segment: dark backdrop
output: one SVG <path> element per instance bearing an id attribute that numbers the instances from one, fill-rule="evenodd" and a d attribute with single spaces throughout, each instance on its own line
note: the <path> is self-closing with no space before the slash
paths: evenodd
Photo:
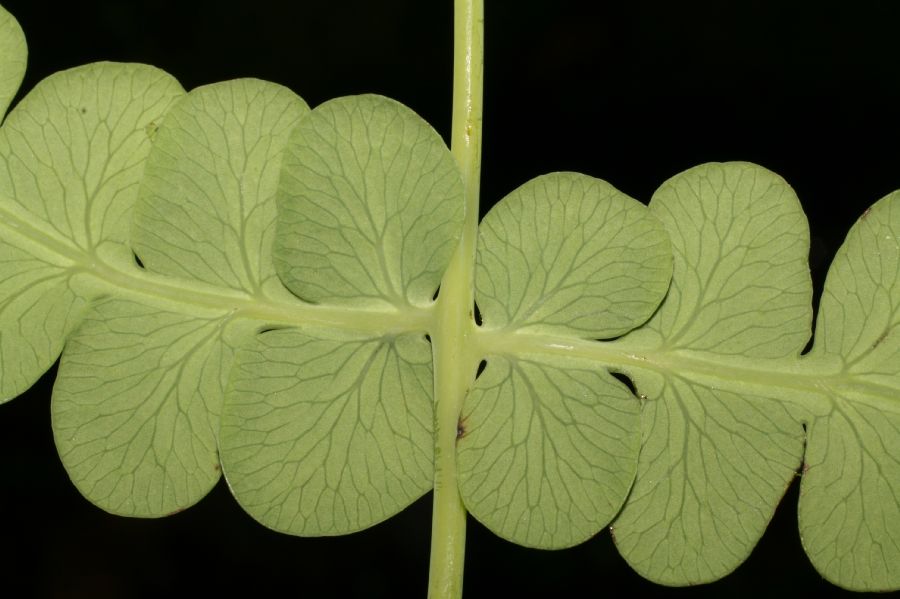
<path id="1" fill-rule="evenodd" d="M 709 160 L 749 160 L 778 172 L 796 188 L 810 219 L 813 238 L 811 262 L 817 285 L 848 228 L 867 205 L 900 186 L 900 13 L 895 2 L 794 2 L 751 0 L 691 2 L 573 2 L 487 0 L 483 201 L 486 206 L 531 177 L 554 170 L 576 170 L 605 179 L 645 202 L 661 182 L 683 169 Z M 72 487 L 56 456 L 49 428 L 50 373 L 25 396 L 0 407 L 0 504 L 3 590 L 19 585 L 22 597 L 152 597 L 244 591 L 250 596 L 423 597 L 426 586 L 430 527 L 430 494 L 394 519 L 361 533 L 334 539 L 298 539 L 271 532 L 254 523 L 237 506 L 222 483 L 198 505 L 174 517 L 153 521 L 112 517 L 89 505 Z M 54 71 L 99 59 L 153 63 L 178 77 L 186 88 L 239 76 L 259 76 L 291 87 L 313 106 L 335 96 L 363 92 L 383 93 L 410 105 L 447 138 L 450 125 L 452 0 L 352 0 L 308 2 L 195 0 L 45 2 L 0 0 L 20 21 L 29 40 L 30 60 L 24 90 Z M 797 485 L 793 486 L 752 557 L 733 574 L 715 585 L 673 590 L 643 581 L 623 563 L 606 532 L 577 548 L 554 552 L 533 551 L 508 544 L 470 521 L 465 585 L 467 599 L 498 596 L 598 597 L 624 591 L 659 597 L 842 594 L 814 573 L 801 549 L 796 524 Z"/>

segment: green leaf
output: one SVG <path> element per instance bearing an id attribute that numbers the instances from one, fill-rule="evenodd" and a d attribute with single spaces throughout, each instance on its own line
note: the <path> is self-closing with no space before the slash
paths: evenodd
<path id="1" fill-rule="evenodd" d="M 636 468 L 639 445 L 639 403 L 629 390 L 589 361 L 521 355 L 489 358 L 489 364 L 468 397 L 461 422 L 463 434 L 458 443 L 459 488 L 468 510 L 498 535 L 528 547 L 559 548 L 579 544 L 595 534 L 617 514 L 631 486 Z"/>
<path id="2" fill-rule="evenodd" d="M 649 208 L 666 224 L 675 254 L 674 274 L 667 298 L 648 324 L 615 345 L 633 359 L 623 370 L 632 376 L 645 401 L 643 413 L 643 441 L 636 482 L 612 530 L 619 550 L 634 569 L 653 581 L 672 585 L 699 584 L 725 576 L 744 560 L 762 534 L 779 500 L 795 475 L 803 450 L 804 434 L 799 415 L 816 386 L 792 373 L 809 335 L 811 285 L 807 263 L 809 236 L 800 204 L 790 187 L 777 175 L 745 162 L 697 166 L 668 180 L 654 195 Z"/>
<path id="3" fill-rule="evenodd" d="M 830 580 L 853 589 L 889 590 L 898 586 L 891 567 L 897 554 L 898 407 L 900 335 L 896 336 L 900 293 L 896 211 L 888 198 L 871 209 L 852 233 L 828 277 L 814 352 L 801 358 L 811 323 L 807 225 L 795 194 L 778 175 L 747 163 L 704 164 L 673 177 L 658 190 L 649 206 L 668 231 L 675 257 L 672 281 L 664 301 L 647 323 L 614 342 L 576 340 L 566 329 L 536 328 L 518 305 L 552 305 L 552 301 L 528 300 L 528 277 L 538 278 L 557 253 L 528 252 L 522 238 L 542 240 L 540 225 L 554 222 L 553 216 L 529 217 L 531 207 L 515 207 L 529 227 L 519 226 L 516 218 L 485 220 L 479 258 L 477 300 L 488 308 L 476 342 L 488 364 L 465 403 L 458 446 L 462 495 L 471 512 L 499 534 L 523 544 L 561 546 L 589 533 L 591 525 L 570 516 L 587 508 L 556 507 L 535 489 L 549 489 L 558 497 L 577 485 L 555 481 L 542 486 L 538 472 L 557 473 L 558 466 L 546 457 L 539 468 L 521 456 L 537 455 L 546 443 L 573 439 L 572 432 L 549 434 L 543 420 L 527 435 L 523 432 L 532 412 L 565 413 L 561 408 L 590 395 L 604 397 L 600 379 L 575 392 L 523 368 L 517 373 L 517 360 L 544 367 L 578 360 L 583 370 L 608 368 L 631 376 L 643 401 L 641 449 L 634 484 L 611 530 L 623 556 L 642 576 L 671 585 L 699 584 L 726 576 L 750 554 L 807 453 L 801 504 L 801 532 L 814 563 Z M 548 521 L 570 533 L 568 541 L 537 541 Z M 497 231 L 516 242 L 508 248 L 490 237 Z M 641 257 L 628 249 L 619 254 L 642 264 Z M 579 453 L 566 448 L 551 455 L 566 458 Z M 597 464 L 610 464 L 598 455 L 592 458 Z M 601 522 L 609 506 L 598 507 Z M 502 270 L 505 261 L 519 266 Z"/>
<path id="4" fill-rule="evenodd" d="M 110 261 L 122 264 L 131 260 L 122 246 L 129 228 L 130 213 L 150 144 L 145 131 L 146 123 L 159 119 L 182 89 L 172 78 L 155 68 L 139 65 L 94 64 L 58 73 L 39 83 L 8 116 L 0 133 L 0 335 L 0 393 L 5 400 L 22 392 L 56 361 L 66 336 L 76 325 L 89 297 L 101 292 L 88 273 L 92 266 Z"/>
<path id="5" fill-rule="evenodd" d="M 555 173 L 533 179 L 511 193 L 493 208 L 481 223 L 476 275 L 477 300 L 486 329 L 510 329 L 531 334 L 556 334 L 586 338 L 611 338 L 629 331 L 647 320 L 658 305 L 668 286 L 672 267 L 672 259 L 667 236 L 660 222 L 648 214 L 645 207 L 603 181 L 576 173 Z"/>
<path id="6" fill-rule="evenodd" d="M 18 90 L 25 73 L 27 54 L 27 48 L 24 34 L 16 19 L 2 7 L 0 7 L 0 120 L 6 112 L 13 98 Z"/>
<path id="7" fill-rule="evenodd" d="M 758 166 L 746 163 L 703 164 L 677 175 L 662 185 L 651 200 L 650 210 L 664 222 L 672 242 L 675 258 L 672 288 L 661 310 L 641 333 L 669 350 L 680 350 L 732 357 L 740 362 L 753 363 L 758 358 L 778 359 L 798 355 L 810 336 L 812 290 L 807 260 L 809 244 L 808 226 L 800 204 L 790 186 L 777 175 Z"/>
<path id="8" fill-rule="evenodd" d="M 219 408 L 234 350 L 225 337 L 225 320 L 218 311 L 205 314 L 191 313 L 191 306 L 175 305 L 168 308 L 109 298 L 95 303 L 67 345 L 58 372 L 52 405 L 53 428 L 59 454 L 74 484 L 85 497 L 112 513 L 131 516 L 157 516 L 179 511 L 203 497 L 220 477 L 216 446 Z M 231 340 L 241 337 L 231 330 Z"/>
<path id="9" fill-rule="evenodd" d="M 12 112 L 0 132 L 0 229 L 0 342 L 3 392 L 10 397 L 22 391 L 50 366 L 66 344 L 53 397 L 53 425 L 61 458 L 76 486 L 94 503 L 112 512 L 135 516 L 159 516 L 181 510 L 200 499 L 218 479 L 217 439 L 221 406 L 235 353 L 266 326 L 317 327 L 329 335 L 365 337 L 404 349 L 395 360 L 429 370 L 430 348 L 422 337 L 430 310 L 406 305 L 391 313 L 308 306 L 289 293 L 276 276 L 272 257 L 281 156 L 292 130 L 309 111 L 303 101 L 280 86 L 255 80 L 239 80 L 200 88 L 185 96 L 175 80 L 155 69 L 139 65 L 96 64 L 58 74 L 39 84 Z M 415 249 L 449 258 L 447 246 L 459 236 L 459 221 L 453 232 L 443 223 Z M 403 188 L 407 177 L 423 182 L 433 176 L 434 164 L 413 162 L 399 172 L 386 172 L 387 186 Z M 413 273 L 409 290 L 438 284 L 430 274 L 403 268 L 420 263 L 386 249 L 383 254 L 398 259 L 391 272 Z M 421 475 L 387 501 L 366 497 L 386 513 L 424 491 Z M 393 139 L 410 128 L 422 128 L 407 111 L 390 104 L 401 117 L 384 134 Z M 393 233 L 416 240 L 429 215 L 421 215 Z M 456 195 L 439 212 L 462 213 L 462 191 L 454 165 Z M 430 412 L 431 387 L 409 400 Z M 425 296 L 417 291 L 409 298 L 423 304 Z M 439 273 L 447 266 L 425 261 Z M 445 147 L 442 163 L 453 163 Z"/>
<path id="10" fill-rule="evenodd" d="M 900 396 L 900 193 L 895 192 L 875 204 L 857 221 L 834 260 L 825 285 L 810 364 L 830 373 L 838 382 L 828 392 L 829 411 L 811 420 L 799 508 L 800 533 L 813 565 L 831 582 L 855 590 L 884 590 L 900 588 Z"/>
<path id="11" fill-rule="evenodd" d="M 205 282 L 218 287 L 228 287 L 259 295 L 283 293 L 283 288 L 275 275 L 271 251 L 275 230 L 275 196 L 281 165 L 281 156 L 289 134 L 309 109 L 303 100 L 284 87 L 254 79 L 244 79 L 202 87 L 194 90 L 167 115 L 165 124 L 156 133 L 153 150 L 147 162 L 132 233 L 133 246 L 146 268 L 156 272 Z"/>
<path id="12" fill-rule="evenodd" d="M 642 410 L 643 438 L 636 481 L 624 509 L 610 529 L 622 555 L 637 572 L 655 582 L 678 586 L 705 583 L 725 576 L 745 560 L 764 531 L 777 504 L 795 475 L 803 449 L 803 429 L 788 409 L 763 386 L 741 385 L 738 392 L 728 389 L 740 387 L 716 376 L 707 378 L 673 375 L 657 393 L 647 392 L 638 373 L 638 386 L 649 399 Z"/>
<path id="13" fill-rule="evenodd" d="M 381 96 L 367 95 L 334 99 L 316 108 L 294 132 L 285 154 L 285 168 L 279 189 L 279 221 L 275 253 L 276 267 L 286 286 L 303 299 L 313 302 L 362 307 L 389 307 L 422 306 L 430 303 L 459 238 L 464 209 L 462 183 L 456 163 L 439 136 L 427 123 L 403 105 Z"/>
<path id="14" fill-rule="evenodd" d="M 672 260 L 666 233 L 646 207 L 597 179 L 575 173 L 553 173 L 528 182 L 498 203 L 482 221 L 476 264 L 476 299 L 483 316 L 485 370 L 463 405 L 461 426 L 466 432 L 458 442 L 460 490 L 467 509 L 494 532 L 523 545 L 548 548 L 571 546 L 597 533 L 619 511 L 634 478 L 639 446 L 639 404 L 630 391 L 597 362 L 546 355 L 544 347 L 524 346 L 549 336 L 551 346 L 564 349 L 579 338 L 617 336 L 643 323 L 661 302 L 671 277 Z"/>
<path id="15" fill-rule="evenodd" d="M 364 529 L 399 512 L 431 488 L 433 472 L 432 393 L 433 380 L 430 345 L 422 335 L 407 335 L 390 338 L 366 338 L 317 330 L 313 336 L 296 330 L 276 330 L 259 335 L 253 345 L 240 352 L 222 423 L 221 447 L 224 472 L 235 497 L 254 518 L 272 529 L 299 535 L 337 535 Z"/>
<path id="16" fill-rule="evenodd" d="M 220 448 L 225 475 L 236 498 L 249 513 L 270 528 L 301 535 L 336 535 L 366 528 L 400 511 L 431 488 L 433 477 L 433 371 L 430 346 L 424 335 L 433 321 L 432 299 L 461 232 L 464 198 L 460 176 L 452 156 L 434 131 L 409 109 L 380 96 L 357 96 L 334 100 L 319 106 L 300 122 L 288 141 L 278 193 L 279 219 L 275 245 L 275 265 L 286 286 L 305 299 L 320 302 L 346 317 L 341 329 L 331 323 L 265 332 L 237 356 L 235 376 L 224 406 Z"/>
<path id="17" fill-rule="evenodd" d="M 53 399 L 54 428 L 61 457 L 76 486 L 94 503 L 112 512 L 136 516 L 159 516 L 181 510 L 202 498 L 219 478 L 217 450 L 218 419 L 235 347 L 250 341 L 260 325 L 253 315 L 236 313 L 235 298 L 222 293 L 231 288 L 263 301 L 290 295 L 277 284 L 269 248 L 274 234 L 275 194 L 282 150 L 292 127 L 309 110 L 303 101 L 283 87 L 256 80 L 238 80 L 195 89 L 175 104 L 162 121 L 154 120 L 153 141 L 134 211 L 133 244 L 147 270 L 178 277 L 168 282 L 176 296 L 197 288 L 199 282 L 214 286 L 205 301 L 181 302 L 146 285 L 133 300 L 106 300 L 94 303 L 81 326 L 71 336 L 61 364 Z M 134 294 L 144 272 L 138 271 L 113 294 Z"/>

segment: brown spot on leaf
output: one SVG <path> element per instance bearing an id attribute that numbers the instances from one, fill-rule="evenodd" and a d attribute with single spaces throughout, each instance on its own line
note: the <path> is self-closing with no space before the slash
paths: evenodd
<path id="1" fill-rule="evenodd" d="M 463 438 L 468 432 L 466 422 L 466 417 L 460 417 L 457 424 L 457 433 L 456 435 L 457 441 Z"/>

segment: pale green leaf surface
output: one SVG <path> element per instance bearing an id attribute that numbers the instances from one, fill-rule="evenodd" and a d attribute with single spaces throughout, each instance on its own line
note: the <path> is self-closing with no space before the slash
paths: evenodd
<path id="1" fill-rule="evenodd" d="M 721 578 L 740 564 L 758 541 L 801 460 L 804 435 L 801 423 L 784 397 L 800 401 L 801 391 L 767 387 L 767 371 L 778 371 L 779 365 L 798 357 L 809 336 L 811 287 L 807 262 L 809 238 L 805 218 L 795 194 L 780 177 L 760 167 L 744 163 L 704 164 L 672 177 L 654 195 L 649 207 L 666 224 L 675 256 L 673 280 L 664 303 L 646 326 L 618 342 L 640 365 L 626 368 L 646 400 L 643 419 L 644 439 L 635 486 L 613 528 L 618 548 L 632 567 L 650 580 L 673 585 L 697 584 Z"/>
<path id="2" fill-rule="evenodd" d="M 381 96 L 367 95 L 334 99 L 315 108 L 294 131 L 286 151 L 278 196 L 279 222 L 276 233 L 275 262 L 284 285 L 304 300 L 319 303 L 382 308 L 426 305 L 431 301 L 460 235 L 464 209 L 464 192 L 458 168 L 440 136 L 424 121 L 405 106 Z"/>
<path id="3" fill-rule="evenodd" d="M 54 434 L 62 462 L 77 488 L 95 504 L 115 514 L 146 517 L 162 516 L 184 509 L 204 496 L 220 477 L 216 444 L 218 417 L 234 349 L 224 337 L 228 316 L 221 313 L 195 314 L 190 307 L 173 305 L 168 309 L 127 300 L 108 299 L 96 302 L 67 342 L 54 388 L 52 414 Z M 252 330 L 236 336 L 232 330 L 231 337 L 245 338 Z"/>
<path id="4" fill-rule="evenodd" d="M 172 77 L 156 68 L 135 64 L 95 63 L 54 74 L 37 85 L 7 117 L 0 140 L 0 196 L 9 210 L 66 247 L 85 261 L 107 256 L 113 244 L 128 242 L 132 210 L 150 144 L 147 125 L 159 121 L 173 102 L 184 91 Z"/>
<path id="5" fill-rule="evenodd" d="M 220 443 L 224 474 L 237 500 L 255 519 L 275 530 L 301 535 L 336 535 L 364 529 L 399 512 L 431 488 L 433 472 L 432 394 L 433 380 L 430 345 L 422 335 L 407 335 L 390 338 L 367 338 L 329 331 L 302 332 L 285 328 L 260 334 L 253 344 L 238 353 L 231 387 L 224 407 Z"/>
<path id="6" fill-rule="evenodd" d="M 828 580 L 845 588 L 862 591 L 883 591 L 900 589 L 900 500 L 900 413 L 875 408 L 864 398 L 848 394 L 834 398 L 835 410 L 831 415 L 815 419 L 809 426 L 809 439 L 798 511 L 801 539 L 813 565 Z"/>
<path id="7" fill-rule="evenodd" d="M 140 65 L 94 64 L 58 73 L 39 83 L 11 112 L 0 130 L 0 374 L 0 395 L 6 400 L 24 391 L 56 360 L 87 299 L 98 291 L 76 275 L 103 260 L 121 256 L 132 205 L 150 143 L 145 131 L 146 124 L 160 117 L 182 90 L 175 80 L 157 69 Z"/>
<path id="8" fill-rule="evenodd" d="M 35 243 L 27 227 L 11 226 L 15 221 L 7 221 L 0 239 L 0 399 L 6 401 L 24 392 L 49 368 L 62 350 L 65 337 L 79 321 L 88 300 L 85 288 L 76 284 L 70 269 L 75 266 L 73 262 L 62 259 L 60 255 Z"/>
<path id="9" fill-rule="evenodd" d="M 810 353 L 810 359 L 828 361 L 838 357 L 841 361 L 840 373 L 874 385 L 883 385 L 895 390 L 900 386 L 898 368 L 900 364 L 900 192 L 895 192 L 871 206 L 852 228 L 830 267 L 821 302 L 814 346 Z"/>
<path id="10" fill-rule="evenodd" d="M 604 527 L 619 510 L 631 486 L 635 472 L 640 441 L 638 401 L 626 387 L 590 361 L 519 355 L 513 357 L 487 356 L 488 364 L 467 398 L 461 420 L 463 434 L 457 443 L 460 493 L 469 512 L 497 534 L 523 545 L 544 548 L 568 547 L 583 542 Z"/>
<path id="11" fill-rule="evenodd" d="M 326 324 L 263 332 L 239 357 L 232 386 L 226 398 L 220 442 L 223 467 L 234 496 L 253 517 L 271 528 L 300 535 L 335 535 L 366 528 L 398 512 L 429 489 L 433 479 L 433 381 L 430 346 L 424 337 L 427 309 L 460 236 L 464 206 L 462 184 L 456 164 L 440 137 L 410 109 L 380 96 L 357 96 L 329 101 L 302 118 L 290 137 L 283 159 L 277 197 L 279 219 L 275 237 L 274 260 L 279 277 L 289 289 L 304 300 L 331 305 L 335 311 L 356 318 L 339 331 Z M 373 336 L 371 325 L 388 317 L 383 308 L 392 308 L 414 334 L 395 334 L 387 323 Z M 364 329 L 353 325 L 363 319 L 369 321 Z"/>
<path id="12" fill-rule="evenodd" d="M 721 380 L 694 380 L 675 376 L 668 380 L 655 399 L 645 402 L 641 415 L 643 435 L 637 478 L 625 507 L 610 529 L 621 553 L 636 571 L 655 582 L 679 586 L 708 582 L 725 576 L 746 559 L 770 520 L 775 507 L 795 474 L 803 449 L 802 427 L 777 398 L 767 396 L 765 388 L 735 392 L 719 387 Z M 638 388 L 643 383 L 638 373 Z"/>
<path id="13" fill-rule="evenodd" d="M 134 244 L 147 270 L 174 277 L 166 282 L 176 295 L 196 291 L 198 282 L 207 284 L 203 305 L 171 302 L 145 286 L 138 302 L 115 303 L 115 330 L 105 330 L 97 311 L 112 308 L 97 305 L 86 323 L 76 331 L 64 356 L 54 396 L 54 426 L 62 459 L 76 485 L 91 501 L 112 512 L 138 516 L 162 516 L 193 504 L 206 494 L 219 477 L 216 443 L 224 386 L 235 346 L 249 342 L 261 324 L 248 315 L 240 315 L 225 344 L 221 328 L 236 314 L 232 302 L 250 295 L 262 304 L 267 297 L 294 298 L 279 284 L 270 258 L 276 213 L 274 197 L 282 152 L 291 128 L 308 109 L 301 99 L 276 84 L 244 79 L 207 86 L 191 91 L 147 131 L 154 137 L 134 212 Z M 233 299 L 221 292 L 229 288 L 246 293 Z"/>
<path id="14" fill-rule="evenodd" d="M 27 49 L 25 37 L 16 19 L 2 7 L 0 7 L 0 121 L 6 112 L 21 83 L 26 69 Z"/>
<path id="15" fill-rule="evenodd" d="M 754 164 L 733 162 L 720 164 L 712 163 L 690 169 L 665 182 L 654 195 L 649 208 L 663 222 L 669 234 L 675 256 L 673 284 L 661 310 L 639 334 L 653 339 L 647 343 L 670 350 L 726 356 L 750 362 L 757 358 L 778 359 L 798 355 L 809 338 L 812 318 L 811 303 L 812 289 L 808 265 L 809 235 L 807 221 L 795 193 L 781 177 Z"/>
<path id="16" fill-rule="evenodd" d="M 515 190 L 493 207 L 481 223 L 476 268 L 476 297 L 486 329 L 505 329 L 538 334 L 557 334 L 586 338 L 611 338 L 629 331 L 647 320 L 659 304 L 668 287 L 672 269 L 672 258 L 667 236 L 660 222 L 641 204 L 618 191 L 606 182 L 579 173 L 554 173 L 533 179 Z"/>
<path id="17" fill-rule="evenodd" d="M 619 510 L 634 479 L 640 440 L 639 401 L 600 364 L 567 357 L 530 354 L 521 344 L 548 337 L 554 347 L 567 347 L 576 340 L 621 335 L 646 321 L 665 295 L 672 269 L 672 257 L 665 229 L 646 207 L 602 181 L 577 173 L 553 173 L 529 181 L 495 205 L 481 223 L 475 274 L 475 294 L 489 347 L 486 368 L 462 406 L 464 435 L 458 442 L 461 494 L 468 510 L 497 534 L 523 545 L 552 548 L 574 545 L 597 533 Z"/>
<path id="18" fill-rule="evenodd" d="M 809 358 L 810 366 L 828 370 L 837 381 L 829 394 L 830 412 L 811 421 L 799 508 L 801 538 L 813 564 L 825 577 L 836 584 L 856 590 L 887 590 L 900 588 L 900 402 L 900 193 L 894 193 L 875 204 L 858 220 L 832 263 L 823 293 L 814 346 Z"/>
<path id="19" fill-rule="evenodd" d="M 194 89 L 174 106 L 156 132 L 135 211 L 132 245 L 146 268 L 153 271 L 246 291 L 258 295 L 282 287 L 274 272 L 271 251 L 275 229 L 275 196 L 281 164 L 281 155 L 291 131 L 309 110 L 304 101 L 287 89 L 275 84 L 252 79 L 239 79 Z"/>

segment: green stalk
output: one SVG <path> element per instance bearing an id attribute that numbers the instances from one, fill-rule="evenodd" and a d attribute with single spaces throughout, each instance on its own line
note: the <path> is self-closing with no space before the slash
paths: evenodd
<path id="1" fill-rule="evenodd" d="M 443 279 L 437 304 L 437 320 L 434 333 L 435 387 L 435 464 L 431 554 L 428 596 L 432 599 L 461 598 L 465 547 L 466 512 L 458 491 L 456 456 L 457 429 L 463 400 L 474 377 L 478 359 L 470 340 L 475 330 L 473 314 L 474 300 L 474 265 L 478 218 L 482 125 L 483 65 L 483 0 L 455 0 L 453 113 L 451 139 L 451 151 L 460 167 L 466 194 L 466 216 L 460 243 Z"/>

